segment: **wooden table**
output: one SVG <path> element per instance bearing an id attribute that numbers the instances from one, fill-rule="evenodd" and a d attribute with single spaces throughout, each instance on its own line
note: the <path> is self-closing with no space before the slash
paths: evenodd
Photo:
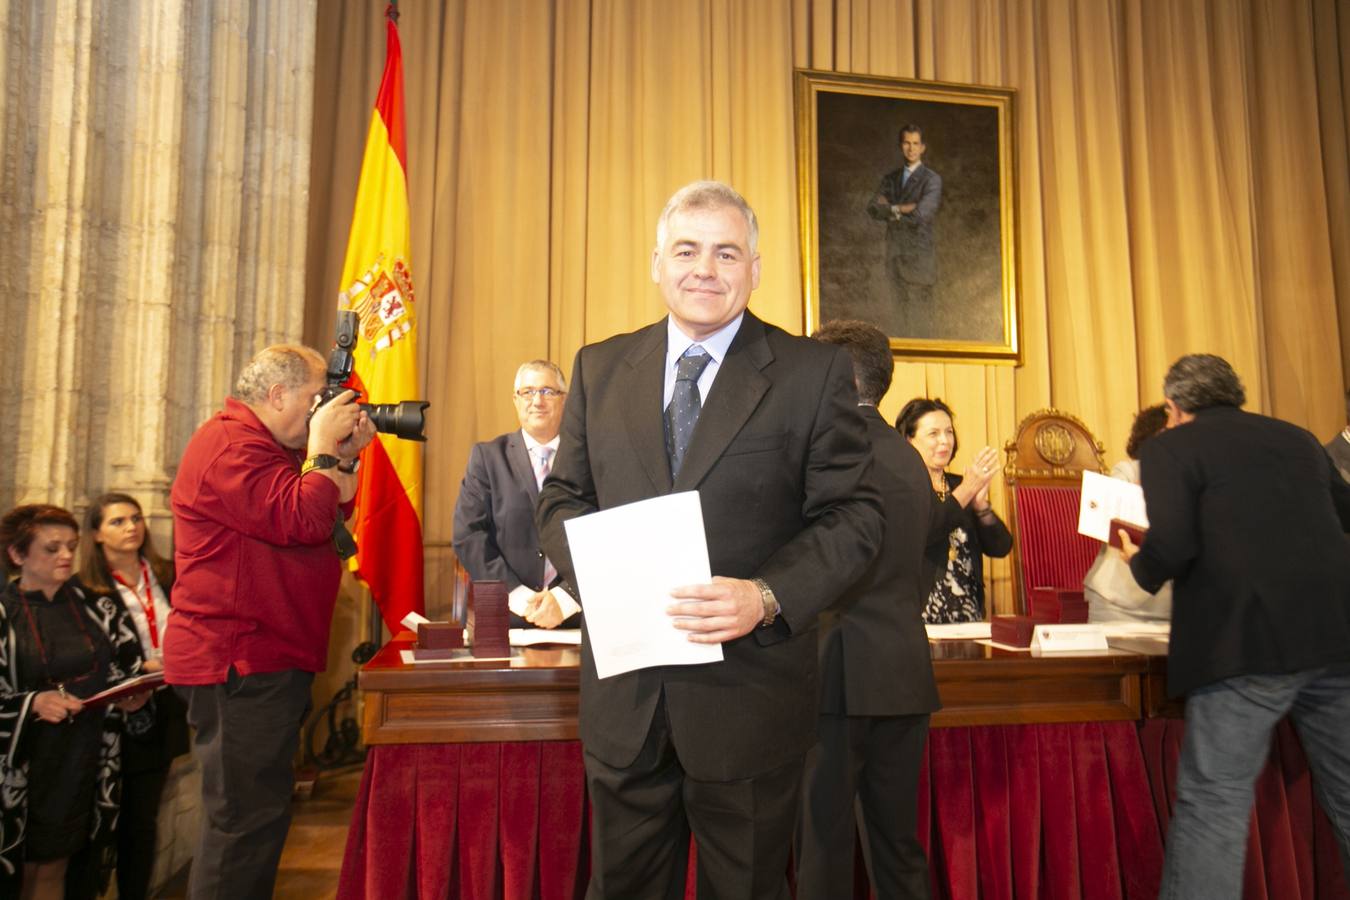
<path id="1" fill-rule="evenodd" d="M 471 661 L 404 665 L 400 653 L 413 647 L 416 636 L 405 631 L 389 642 L 360 670 L 358 684 L 364 695 L 362 731 L 366 745 L 429 743 L 576 740 L 580 649 L 560 646 L 520 648 L 510 660 Z"/>
<path id="2" fill-rule="evenodd" d="M 509 660 L 416 664 L 402 663 L 401 652 L 412 648 L 414 636 L 406 631 L 384 646 L 360 671 L 359 684 L 364 694 L 363 737 L 367 745 L 577 739 L 579 651 L 573 647 L 522 648 Z M 933 717 L 932 727 L 1136 720 L 1163 708 L 1162 680 L 1165 676 L 1165 644 L 1143 647 L 1116 647 L 1100 653 L 1047 657 L 993 647 L 968 639 L 930 643 L 943 709 Z"/>

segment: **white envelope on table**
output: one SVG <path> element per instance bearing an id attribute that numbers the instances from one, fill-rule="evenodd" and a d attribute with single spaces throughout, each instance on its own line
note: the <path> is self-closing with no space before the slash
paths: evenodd
<path id="1" fill-rule="evenodd" d="M 700 664 L 723 660 L 721 644 L 693 644 L 665 611 L 673 601 L 669 591 L 677 586 L 710 582 L 712 577 L 698 492 L 681 492 L 621 506 L 568 520 L 565 524 L 578 591 L 583 599 L 587 633 L 598 676 L 603 678 L 646 667 L 677 664 Z"/>
<path id="2" fill-rule="evenodd" d="M 1109 541 L 1111 519 L 1118 519 L 1147 529 L 1148 523 L 1143 491 L 1139 485 L 1120 479 L 1084 471 L 1081 489 L 1078 532 L 1105 543 Z"/>

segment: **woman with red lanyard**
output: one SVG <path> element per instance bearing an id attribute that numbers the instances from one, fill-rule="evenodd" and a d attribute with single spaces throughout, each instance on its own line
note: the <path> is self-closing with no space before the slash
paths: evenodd
<path id="1" fill-rule="evenodd" d="M 147 672 L 161 669 L 163 634 L 169 612 L 169 593 L 173 575 L 171 565 L 155 551 L 139 502 L 123 493 L 107 493 L 94 500 L 88 509 L 80 549 L 80 580 L 93 590 L 119 594 L 138 634 Z M 119 898 L 137 899 L 147 897 L 154 866 L 159 806 L 172 760 L 189 749 L 184 707 L 172 690 L 159 690 L 145 711 L 128 719 L 122 747 L 123 789 L 118 831 L 117 881 Z"/>
<path id="2" fill-rule="evenodd" d="M 118 812 L 118 766 L 122 717 L 146 704 L 146 692 L 119 702 L 111 712 L 107 706 L 85 707 L 85 699 L 140 672 L 140 648 L 127 612 L 115 598 L 85 589 L 73 575 L 78 530 L 76 521 L 64 508 L 27 504 L 0 517 L 0 555 L 9 578 L 0 596 L 0 782 L 0 893 L 8 896 L 18 888 L 24 898 L 92 897 L 97 894 L 113 848 L 112 835 Z"/>

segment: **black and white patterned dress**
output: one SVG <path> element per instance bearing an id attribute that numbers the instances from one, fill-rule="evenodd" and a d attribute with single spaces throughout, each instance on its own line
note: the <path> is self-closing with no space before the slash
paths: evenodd
<path id="1" fill-rule="evenodd" d="M 68 679 L 70 693 L 81 697 L 140 673 L 140 644 L 129 615 L 118 598 L 90 591 L 72 577 L 51 599 L 20 593 L 16 580 L 9 582 L 0 596 L 0 735 L 0 885 L 17 876 L 27 856 L 29 802 L 34 790 L 43 790 L 45 803 L 61 801 L 48 796 L 51 785 L 29 784 L 30 768 L 45 781 L 61 767 L 47 764 L 30 767 L 30 755 L 34 750 L 46 754 L 63 748 L 95 768 L 91 791 L 72 789 L 81 778 L 61 779 L 57 791 L 92 803 L 88 811 L 67 811 L 88 830 L 72 837 L 72 844 L 83 846 L 88 839 L 93 845 L 97 862 L 105 873 L 109 870 L 118 808 L 120 749 L 123 713 L 114 707 L 85 710 L 76 719 L 88 737 L 69 739 L 52 731 L 76 726 L 49 725 L 38 720 L 31 706 L 37 693 L 52 687 L 47 681 Z M 53 630 L 68 622 L 69 633 L 58 635 Z"/>
<path id="2" fill-rule="evenodd" d="M 926 624 L 942 624 L 983 620 L 985 612 L 982 559 L 985 555 L 996 558 L 1006 556 L 1012 549 L 1012 536 L 997 514 L 982 522 L 972 507 L 962 508 L 951 492 L 962 482 L 961 476 L 944 473 L 947 484 L 946 494 L 936 498 L 929 542 L 924 553 L 923 576 L 928 592 L 923 615 Z"/>

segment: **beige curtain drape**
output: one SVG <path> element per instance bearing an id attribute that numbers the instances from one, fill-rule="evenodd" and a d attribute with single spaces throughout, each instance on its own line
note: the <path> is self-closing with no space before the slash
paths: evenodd
<path id="1" fill-rule="evenodd" d="M 521 360 L 547 355 L 568 368 L 579 345 L 655 320 L 664 310 L 648 274 L 655 216 L 673 189 L 700 176 L 727 180 L 744 193 L 762 218 L 763 279 L 751 309 L 792 331 L 803 329 L 792 88 L 793 67 L 1015 87 L 1020 271 L 1025 364 L 1021 366 L 900 362 L 883 412 L 891 417 L 914 394 L 942 396 L 957 409 L 964 456 L 984 444 L 1002 445 L 1025 414 L 1050 404 L 1080 415 L 1118 459 L 1135 409 L 1160 399 L 1161 375 L 1179 353 L 1210 350 L 1230 358 L 1246 382 L 1252 407 L 1303 424 L 1326 438 L 1343 425 L 1343 358 L 1350 343 L 1350 182 L 1346 135 L 1350 112 L 1350 6 L 1337 0 L 698 0 L 532 0 L 400 3 L 406 70 L 415 275 L 422 316 L 425 396 L 431 401 L 424 524 L 432 586 L 450 534 L 454 499 L 471 444 L 516 426 L 508 397 L 513 370 Z M 366 1 L 319 4 L 311 219 L 307 265 L 307 338 L 326 348 L 367 120 L 383 59 L 382 5 Z M 1009 603 L 1008 566 L 993 567 L 997 603 Z"/>

